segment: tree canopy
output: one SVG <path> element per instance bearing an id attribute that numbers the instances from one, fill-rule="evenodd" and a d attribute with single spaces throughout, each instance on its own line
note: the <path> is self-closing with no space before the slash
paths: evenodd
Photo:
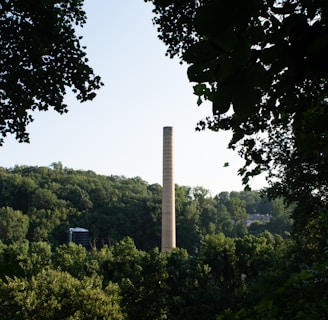
<path id="1" fill-rule="evenodd" d="M 213 197 L 202 187 L 193 188 L 176 185 L 177 248 L 167 252 L 160 252 L 160 225 L 161 186 L 157 184 L 148 184 L 139 177 L 131 178 L 98 175 L 91 171 L 74 170 L 65 167 L 60 163 L 55 163 L 48 167 L 17 166 L 11 169 L 0 168 L 0 306 L 4 319 L 72 319 L 222 319 L 289 319 L 294 317 L 297 310 L 297 319 L 324 319 L 327 312 L 327 253 L 320 251 L 321 242 L 326 240 L 316 224 L 307 231 L 310 236 L 298 244 L 290 235 L 291 222 L 289 218 L 290 208 L 285 207 L 282 198 L 271 201 L 254 191 L 222 192 Z M 67 229 L 73 225 L 89 229 L 90 248 L 71 242 L 67 243 Z M 270 216 L 270 221 L 263 219 Z"/>
<path id="2" fill-rule="evenodd" d="M 34 242 L 47 241 L 56 246 L 66 242 L 68 228 L 76 226 L 85 227 L 90 231 L 90 246 L 100 248 L 106 244 L 110 245 L 129 235 L 139 249 L 148 250 L 160 245 L 162 187 L 157 184 L 148 184 L 139 177 L 131 178 L 98 175 L 91 171 L 78 171 L 55 164 L 51 167 L 39 167 L 17 166 L 12 169 L 0 169 L 0 240 L 7 244 L 27 239 Z M 246 224 L 257 223 L 248 229 L 251 234 L 259 234 L 265 230 L 272 231 L 284 237 L 289 233 L 292 223 L 289 218 L 289 211 L 285 211 L 282 198 L 270 201 L 255 191 L 231 192 L 223 192 L 213 198 L 207 190 L 201 187 L 192 188 L 176 185 L 177 245 L 192 254 L 199 249 L 201 240 L 208 234 L 222 232 L 229 237 L 247 233 Z M 271 216 L 270 222 L 265 218 Z M 280 215 L 283 219 L 277 220 Z"/>
<path id="3" fill-rule="evenodd" d="M 37 110 L 44 111 L 52 108 L 61 114 L 68 111 L 68 107 L 64 102 L 64 98 L 67 88 L 71 88 L 77 99 L 82 102 L 93 99 L 95 95 L 95 91 L 100 88 L 102 84 L 99 76 L 95 75 L 92 69 L 88 64 L 85 49 L 81 44 L 82 37 L 78 36 L 75 28 L 83 27 L 86 21 L 86 15 L 82 8 L 83 0 L 54 1 L 50 0 L 45 1 L 41 0 L 31 1 L 18 0 L 12 1 L 0 0 L 0 105 L 0 146 L 7 134 L 15 134 L 16 139 L 22 142 L 29 142 L 29 137 L 26 127 L 33 120 L 32 112 Z"/>

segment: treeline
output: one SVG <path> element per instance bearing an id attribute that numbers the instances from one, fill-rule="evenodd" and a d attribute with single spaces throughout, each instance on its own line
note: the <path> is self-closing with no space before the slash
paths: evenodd
<path id="1" fill-rule="evenodd" d="M 328 285 L 327 258 L 323 256 L 311 265 L 309 260 L 300 262 L 296 244 L 291 240 L 285 240 L 266 231 L 258 236 L 246 235 L 242 238 L 230 238 L 221 233 L 205 236 L 197 254 L 191 255 L 184 249 L 178 248 L 161 254 L 156 247 L 148 251 L 138 250 L 131 238 L 127 237 L 111 246 L 88 251 L 80 245 L 72 243 L 53 248 L 48 242 L 32 242 L 24 241 L 5 245 L 0 242 L 0 299 L 1 319 L 8 320 L 54 319 L 69 320 L 79 320 L 84 319 L 97 320 L 110 319 L 114 320 L 133 319 L 209 320 L 294 319 L 326 319 L 328 309 L 326 301 Z"/>
<path id="2" fill-rule="evenodd" d="M 63 167 L 61 163 L 56 163 L 49 167 L 18 167 L 0 170 L 0 301 L 1 319 L 7 320 L 56 319 L 67 320 L 96 319 L 114 319 L 227 320 L 326 319 L 328 314 L 327 299 L 328 286 L 327 251 L 322 250 L 325 239 L 318 231 L 318 223 L 309 224 L 304 235 L 288 237 L 291 224 L 289 216 L 291 208 L 286 209 L 281 198 L 270 202 L 255 192 L 223 192 L 213 197 L 203 188 L 176 187 L 176 199 L 178 248 L 164 253 L 159 252 L 161 215 L 161 185 L 150 185 L 139 178 L 112 177 L 101 176 L 89 171 L 77 171 Z M 87 227 L 90 231 L 91 249 L 87 250 L 80 245 L 66 242 L 66 231 L 73 226 Z M 270 222 L 262 222 L 257 215 L 270 217 Z M 250 224 L 249 217 L 252 213 L 259 221 Z M 323 218 L 321 224 L 327 223 Z"/>
<path id="3" fill-rule="evenodd" d="M 71 227 L 84 227 L 90 231 L 90 247 L 102 248 L 105 244 L 111 245 L 127 236 L 131 237 L 138 248 L 142 250 L 149 250 L 155 247 L 160 247 L 162 187 L 158 184 L 149 184 L 138 177 L 132 178 L 98 175 L 91 171 L 82 171 L 66 168 L 60 163 L 54 163 L 49 167 L 40 167 L 20 166 L 10 169 L 0 168 L 0 238 L 6 245 L 25 239 L 32 242 L 46 241 L 56 246 L 67 242 L 67 230 Z M 284 237 L 290 231 L 291 223 L 289 216 L 289 210 L 284 207 L 282 199 L 271 201 L 261 197 L 258 192 L 222 192 L 214 197 L 203 187 L 192 188 L 176 185 L 176 194 L 177 246 L 188 250 L 191 255 L 199 249 L 201 241 L 209 234 L 222 233 L 230 237 L 240 237 L 249 233 L 256 235 L 266 230 Z M 271 218 L 269 222 L 260 222 L 263 216 Z M 256 220 L 249 221 L 251 214 Z"/>
<path id="4" fill-rule="evenodd" d="M 102 249 L 85 250 L 82 246 L 73 243 L 61 245 L 55 248 L 46 242 L 18 242 L 6 245 L 0 243 L 0 260 L 1 270 L 6 272 L 0 281 L 0 297 L 1 319 L 21 320 L 40 319 L 65 319 L 69 320 L 86 319 L 196 319 L 211 320 L 226 309 L 234 307 L 240 303 L 247 291 L 247 287 L 265 270 L 277 270 L 278 266 L 277 260 L 285 244 L 281 238 L 266 232 L 258 237 L 247 235 L 243 239 L 225 237 L 222 233 L 205 237 L 197 255 L 191 257 L 185 249 L 177 249 L 161 254 L 156 247 L 148 251 L 138 250 L 131 238 L 125 238 L 110 247 L 105 245 Z"/>

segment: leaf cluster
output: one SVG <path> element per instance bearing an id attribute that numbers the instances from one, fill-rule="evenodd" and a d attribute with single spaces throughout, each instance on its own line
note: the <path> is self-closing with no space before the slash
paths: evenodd
<path id="1" fill-rule="evenodd" d="M 62 114 L 68 111 L 68 107 L 64 102 L 64 96 L 68 88 L 72 88 L 78 100 L 82 102 L 93 99 L 96 91 L 101 87 L 100 77 L 95 75 L 92 69 L 88 64 L 85 48 L 81 46 L 81 37 L 76 33 L 76 28 L 83 27 L 86 21 L 86 15 L 82 8 L 83 0 L 56 1 L 52 0 L 27 2 L 22 0 L 10 1 L 0 0 L 0 44 L 1 48 L 0 55 L 0 146 L 3 142 L 3 138 L 9 133 L 14 134 L 20 142 L 29 142 L 26 126 L 33 120 L 32 111 L 45 111 L 51 108 Z"/>

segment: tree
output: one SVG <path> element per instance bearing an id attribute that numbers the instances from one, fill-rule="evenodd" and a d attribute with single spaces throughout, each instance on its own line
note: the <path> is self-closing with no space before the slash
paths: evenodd
<path id="1" fill-rule="evenodd" d="M 217 233 L 218 219 L 216 207 L 216 202 L 209 194 L 209 190 L 199 186 L 192 189 L 192 197 L 194 201 L 195 205 L 197 209 L 200 213 L 199 220 L 199 228 L 202 235 L 209 234 Z"/>
<path id="2" fill-rule="evenodd" d="M 177 186 L 175 188 L 176 221 L 177 243 L 178 247 L 187 249 L 190 254 L 197 252 L 200 243 L 200 239 L 201 233 L 199 221 L 201 212 L 197 206 L 197 202 L 192 197 L 192 191 L 190 188 L 182 186 L 183 187 Z"/>
<path id="3" fill-rule="evenodd" d="M 198 129 L 209 128 L 213 130 L 232 130 L 233 135 L 228 147 L 238 150 L 246 164 L 238 171 L 247 187 L 250 178 L 266 170 L 271 187 L 269 195 L 273 197 L 283 195 L 286 201 L 298 203 L 299 210 L 295 212 L 294 218 L 299 230 L 306 226 L 307 217 L 317 216 L 327 211 L 328 179 L 328 151 L 326 147 L 328 142 L 328 110 L 327 106 L 328 70 L 327 56 L 328 52 L 328 3 L 324 1 L 286 0 L 247 1 L 211 0 L 190 1 L 150 0 L 155 6 L 154 11 L 155 15 L 154 22 L 158 27 L 160 37 L 168 47 L 167 53 L 172 57 L 177 55 L 190 65 L 188 69 L 189 81 L 197 83 L 194 87 L 195 94 L 199 97 L 198 104 L 207 99 L 212 103 L 213 115 L 199 122 Z"/>
<path id="4" fill-rule="evenodd" d="M 148 320 L 157 319 L 168 319 L 167 301 L 169 298 L 167 294 L 167 287 L 166 282 L 168 275 L 166 269 L 166 258 L 156 248 L 143 255 L 139 261 L 139 272 L 132 274 L 127 278 L 123 278 L 120 285 L 122 298 L 122 303 L 129 319 L 150 319 Z"/>
<path id="5" fill-rule="evenodd" d="M 88 319 L 114 319 L 121 320 L 125 318 L 119 306 L 120 299 L 118 285 L 110 284 L 106 289 L 106 293 L 99 287 L 99 283 L 87 278 L 82 281 L 77 280 L 68 273 L 54 270 L 46 268 L 30 279 L 6 278 L 7 282 L 0 280 L 0 302 L 2 310 L 2 319 L 63 319 L 67 320 Z"/>
<path id="6" fill-rule="evenodd" d="M 47 242 L 29 242 L 25 257 L 20 257 L 20 265 L 24 271 L 25 275 L 28 277 L 34 276 L 50 265 L 51 261 L 52 254 L 51 249 L 51 245 Z"/>
<path id="7" fill-rule="evenodd" d="M 25 1 L 21 0 L 15 1 L 0 0 L 0 25 L 1 33 L 0 44 L 1 48 L 0 59 L 0 146 L 8 133 L 15 134 L 17 140 L 21 142 L 29 142 L 29 137 L 26 127 L 33 119 L 31 112 L 36 110 L 43 111 L 52 108 L 61 114 L 68 111 L 68 107 L 63 101 L 67 88 L 70 87 L 78 100 L 82 102 L 94 99 L 95 91 L 101 87 L 100 77 L 95 75 L 86 58 L 85 47 L 81 47 L 81 37 L 76 34 L 75 27 L 83 27 L 86 21 L 86 15 L 82 8 L 83 0 L 53 1 Z"/>
<path id="8" fill-rule="evenodd" d="M 278 254 L 275 253 L 275 241 L 273 235 L 268 232 L 266 232 L 269 236 L 268 240 L 263 233 L 256 237 L 252 235 L 247 235 L 243 238 L 236 238 L 235 241 L 236 248 L 237 266 L 241 274 L 245 274 L 249 280 L 257 279 L 259 275 L 263 270 L 267 271 L 271 269 L 275 261 L 274 256 Z"/>
<path id="9" fill-rule="evenodd" d="M 111 248 L 112 254 L 108 263 L 107 277 L 114 282 L 119 283 L 121 290 L 123 310 L 127 313 L 129 319 L 166 319 L 166 296 L 165 283 L 167 276 L 164 257 L 159 253 L 158 248 L 153 249 L 148 253 L 138 250 L 131 238 L 125 238 Z"/>
<path id="10" fill-rule="evenodd" d="M 4 243 L 8 244 L 16 242 L 22 242 L 26 237 L 28 231 L 29 225 L 29 218 L 20 211 L 16 210 L 16 211 L 9 207 L 0 208 L 0 238 Z"/>
<path id="11" fill-rule="evenodd" d="M 232 219 L 233 219 L 235 225 L 238 223 L 240 223 L 247 218 L 246 203 L 243 199 L 242 201 L 239 197 L 231 197 L 230 199 L 227 207 Z"/>
<path id="12" fill-rule="evenodd" d="M 203 271 L 197 271 L 203 273 L 203 279 L 199 279 L 199 281 L 204 281 L 198 289 L 199 298 L 199 306 L 196 301 L 195 304 L 196 308 L 200 307 L 201 314 L 198 315 L 197 319 L 215 319 L 213 315 L 224 309 L 233 306 L 234 292 L 237 283 L 236 279 L 240 277 L 240 275 L 236 273 L 236 263 L 237 257 L 235 253 L 235 243 L 233 239 L 226 237 L 221 233 L 213 235 L 207 235 L 202 242 L 198 257 L 199 265 L 203 267 Z M 205 272 L 205 267 L 209 271 Z M 205 304 L 208 308 L 203 308 Z"/>
<path id="13" fill-rule="evenodd" d="M 86 264 L 87 266 L 87 253 L 85 249 L 82 245 L 78 245 L 74 243 L 70 242 L 69 244 L 57 247 L 53 255 L 53 263 L 55 267 L 67 272 L 74 277 L 81 280 L 87 275 Z"/>
<path id="14" fill-rule="evenodd" d="M 228 236 L 232 236 L 233 234 L 233 226 L 234 228 L 233 222 L 226 206 L 222 204 L 218 203 L 220 204 L 217 204 L 217 213 L 218 217 L 217 221 L 218 225 L 217 224 L 218 231 L 223 233 Z"/>
<path id="15" fill-rule="evenodd" d="M 280 266 L 273 271 L 261 276 L 245 297 L 241 308 L 234 313 L 230 308 L 217 317 L 217 320 L 230 320 L 267 319 L 271 320 L 278 319 L 297 319 L 301 320 L 316 319 L 326 319 L 327 315 L 327 276 L 327 261 L 321 264 L 315 264 L 311 267 L 304 265 L 295 272 L 286 272 Z"/>
<path id="16" fill-rule="evenodd" d="M 239 197 L 246 202 L 246 210 L 248 214 L 261 214 L 260 209 L 259 211 L 259 206 L 261 202 L 261 196 L 259 192 L 253 191 L 243 191 L 239 193 Z"/>
<path id="17" fill-rule="evenodd" d="M 168 277 L 166 282 L 168 287 L 168 293 L 170 297 L 167 302 L 169 311 L 168 318 L 171 319 L 189 319 L 186 315 L 186 311 L 188 303 L 188 298 L 192 298 L 191 297 L 190 293 L 195 291 L 192 285 L 197 281 L 193 281 L 192 274 L 193 267 L 190 262 L 190 257 L 186 249 L 176 248 L 172 250 L 167 251 L 162 255 L 166 255 L 167 264 L 166 268 L 167 268 Z"/>
<path id="18" fill-rule="evenodd" d="M 25 271 L 21 264 L 22 261 L 26 260 L 28 249 L 28 241 L 17 242 L 7 245 L 3 244 L 0 240 L 0 279 L 6 279 L 6 277 L 22 277 L 25 275 Z"/>
<path id="19" fill-rule="evenodd" d="M 29 214 L 30 221 L 30 225 L 28 235 L 28 239 L 32 241 L 44 241 L 49 240 L 49 237 L 56 227 L 65 222 L 65 216 L 66 210 L 53 210 L 37 209 L 33 208 Z"/>

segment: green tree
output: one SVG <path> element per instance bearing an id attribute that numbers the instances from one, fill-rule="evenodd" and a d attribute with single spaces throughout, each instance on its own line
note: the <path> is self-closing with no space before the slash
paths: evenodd
<path id="1" fill-rule="evenodd" d="M 111 284 L 106 288 L 106 293 L 99 287 L 99 283 L 87 278 L 82 281 L 77 280 L 68 273 L 54 270 L 46 268 L 30 279 L 7 278 L 6 282 L 0 281 L 0 303 L 2 311 L 2 319 L 6 320 L 13 319 L 31 320 L 38 319 L 58 319 L 69 320 L 88 319 L 92 320 L 113 319 L 122 320 L 124 317 L 119 305 L 120 300 L 119 289 L 117 285 Z"/>
<path id="2" fill-rule="evenodd" d="M 243 199 L 242 201 L 239 197 L 231 197 L 228 203 L 228 206 L 227 206 L 232 219 L 233 219 L 235 226 L 237 223 L 241 223 L 242 221 L 243 220 L 247 218 L 246 203 Z"/>
<path id="3" fill-rule="evenodd" d="M 6 279 L 6 277 L 21 277 L 25 276 L 25 272 L 24 267 L 25 263 L 27 260 L 29 245 L 28 241 L 16 242 L 11 244 L 5 245 L 0 241 L 0 279 Z"/>
<path id="4" fill-rule="evenodd" d="M 87 270 L 86 266 L 87 264 L 87 253 L 85 248 L 80 245 L 70 242 L 69 244 L 65 244 L 57 247 L 53 255 L 53 263 L 55 267 L 67 272 L 75 278 L 82 280 L 87 274 L 86 272 Z"/>
<path id="5" fill-rule="evenodd" d="M 197 259 L 197 264 L 195 270 L 196 274 L 194 275 L 195 279 L 198 283 L 195 289 L 194 300 L 193 302 L 194 306 L 193 311 L 196 316 L 190 317 L 190 319 L 215 319 L 215 315 L 224 309 L 232 306 L 235 298 L 234 291 L 236 284 L 236 279 L 239 275 L 236 272 L 236 265 L 235 244 L 233 238 L 225 237 L 223 233 L 207 235 L 201 243 L 201 247 Z"/>
<path id="6" fill-rule="evenodd" d="M 218 233 L 220 234 L 206 236 L 202 243 L 201 251 L 199 255 L 202 260 L 202 262 L 207 264 L 211 267 L 211 271 L 214 275 L 216 281 L 221 282 L 225 282 L 229 286 L 233 285 L 235 273 L 234 275 L 236 257 L 235 254 L 235 244 L 232 238 L 226 237 L 222 233 Z"/>
<path id="7" fill-rule="evenodd" d="M 219 194 L 215 196 L 215 198 L 218 204 L 221 204 L 226 206 L 230 198 L 230 193 L 226 191 L 222 192 L 219 193 Z"/>
<path id="8" fill-rule="evenodd" d="M 230 197 L 230 199 L 227 205 L 227 208 L 233 221 L 233 227 L 234 235 L 238 237 L 242 236 L 248 232 L 245 222 L 247 217 L 246 205 L 245 201 L 240 199 L 237 195 Z"/>
<path id="9" fill-rule="evenodd" d="M 51 234 L 55 228 L 65 221 L 66 215 L 67 214 L 66 210 L 56 210 L 37 209 L 33 208 L 29 214 L 30 220 L 30 226 L 28 235 L 28 239 L 32 241 L 45 241 L 49 240 Z"/>
<path id="10" fill-rule="evenodd" d="M 222 204 L 217 204 L 217 208 L 218 222 L 217 229 L 218 227 L 218 232 L 221 232 L 228 236 L 232 236 L 233 234 L 233 224 L 230 213 L 229 212 L 226 206 Z"/>
<path id="11" fill-rule="evenodd" d="M 33 207 L 37 209 L 52 210 L 56 209 L 58 206 L 58 201 L 57 197 L 53 192 L 48 189 L 41 188 L 36 190 L 33 193 L 31 207 Z"/>
<path id="12" fill-rule="evenodd" d="M 257 278 L 261 272 L 270 270 L 270 268 L 274 265 L 275 261 L 274 257 L 275 255 L 275 241 L 273 236 L 269 232 L 269 239 L 264 236 L 263 234 L 258 236 L 248 235 L 242 238 L 235 239 L 236 251 L 237 262 L 236 263 L 239 273 L 245 275 L 247 280 L 253 280 Z"/>
<path id="13" fill-rule="evenodd" d="M 192 189 L 192 196 L 196 206 L 200 213 L 199 222 L 199 226 L 202 237 L 206 234 L 212 234 L 217 232 L 218 219 L 216 207 L 216 202 L 210 195 L 208 190 L 202 187 L 196 187 Z"/>
<path id="14" fill-rule="evenodd" d="M 282 268 L 278 268 L 261 276 L 254 285 L 248 292 L 243 302 L 242 307 L 234 311 L 228 309 L 217 317 L 217 320 L 243 320 L 254 319 L 263 320 L 267 319 L 271 320 L 278 319 L 294 319 L 305 320 L 326 319 L 328 310 L 327 307 L 327 281 L 328 277 L 326 265 L 327 261 L 320 263 L 316 263 L 312 266 L 304 265 L 293 272 L 289 272 Z"/>
<path id="15" fill-rule="evenodd" d="M 51 265 L 52 253 L 50 244 L 46 242 L 29 242 L 28 249 L 24 258 L 20 260 L 20 265 L 24 272 L 27 277 L 31 277 L 34 276 L 44 269 Z"/>
<path id="16" fill-rule="evenodd" d="M 88 190 L 87 188 L 87 190 L 82 186 L 75 184 L 73 185 L 69 184 L 67 185 L 63 185 L 60 191 L 59 192 L 61 198 L 67 201 L 69 201 L 72 206 L 78 209 L 79 212 L 84 211 L 92 208 L 94 206 L 93 205 L 89 197 Z M 79 175 L 81 176 L 77 176 L 83 181 L 84 179 L 83 175 Z M 79 180 L 77 179 L 79 178 L 75 177 L 75 181 Z"/>
<path id="17" fill-rule="evenodd" d="M 197 200 L 193 199 L 192 190 L 191 188 L 185 186 L 181 186 L 175 185 L 176 222 L 177 242 L 178 247 L 187 249 L 190 254 L 197 252 L 200 242 L 201 235 L 200 224 L 200 216 L 201 212 L 197 204 Z"/>
<path id="18" fill-rule="evenodd" d="M 29 220 L 28 216 L 24 215 L 21 211 L 15 210 L 9 207 L 0 208 L 0 240 L 7 244 L 24 241 L 28 232 L 29 224 Z"/>
<path id="19" fill-rule="evenodd" d="M 166 281 L 168 288 L 169 299 L 167 299 L 169 313 L 168 316 L 169 319 L 188 319 L 187 315 L 187 311 L 189 302 L 188 298 L 192 298 L 191 297 L 190 293 L 195 291 L 194 283 L 194 279 L 192 275 L 192 265 L 190 261 L 190 257 L 186 249 L 176 248 L 165 252 L 167 262 L 166 267 L 168 276 Z"/>
<path id="20" fill-rule="evenodd" d="M 151 319 L 167 319 L 167 300 L 168 300 L 166 280 L 167 280 L 166 261 L 165 257 L 155 248 L 143 255 L 139 261 L 140 270 L 127 278 L 123 278 L 120 285 L 122 294 L 122 300 L 124 308 L 130 319 Z"/>
<path id="21" fill-rule="evenodd" d="M 118 242 L 110 249 L 111 253 L 110 255 L 111 259 L 108 264 L 107 274 L 109 275 L 109 279 L 115 282 L 120 282 L 124 278 L 129 278 L 134 276 L 134 274 L 139 274 L 141 269 L 140 265 L 140 261 L 141 257 L 146 253 L 138 250 L 135 245 L 133 241 L 130 237 L 127 237 Z"/>
<path id="22" fill-rule="evenodd" d="M 212 266 L 207 265 L 208 259 L 205 262 L 204 256 L 194 255 L 190 257 L 185 249 L 176 248 L 165 253 L 167 261 L 167 270 L 168 274 L 167 283 L 169 296 L 167 300 L 168 310 L 168 319 L 176 320 L 181 319 L 192 320 L 199 319 L 215 319 L 215 315 L 217 310 L 225 306 L 225 298 L 221 295 L 222 291 L 219 287 Z"/>
<path id="23" fill-rule="evenodd" d="M 68 87 L 70 87 L 78 100 L 83 102 L 94 98 L 95 92 L 102 84 L 99 77 L 94 75 L 93 71 L 87 63 L 86 53 L 81 45 L 81 37 L 76 34 L 75 26 L 82 27 L 86 21 L 86 15 L 82 8 L 83 0 L 54 1 L 43 1 L 39 0 L 31 2 L 23 1 L 10 1 L 0 0 L 1 47 L 0 70 L 0 99 L 1 103 L 0 116 L 0 146 L 3 142 L 3 138 L 9 133 L 14 133 L 19 142 L 26 142 L 30 140 L 25 127 L 33 120 L 31 112 L 37 110 L 46 110 L 52 108 L 61 114 L 68 111 L 68 107 L 64 102 L 64 96 Z"/>
<path id="24" fill-rule="evenodd" d="M 239 194 L 240 199 L 245 201 L 247 214 L 261 214 L 259 206 L 260 206 L 261 200 L 261 196 L 259 192 L 255 191 L 240 191 Z"/>
<path id="25" fill-rule="evenodd" d="M 0 207 L 12 207 L 13 209 L 22 211 L 23 213 L 27 213 L 32 194 L 37 186 L 32 178 L 22 176 L 20 172 L 16 172 L 10 169 L 1 169 L 0 174 Z"/>

